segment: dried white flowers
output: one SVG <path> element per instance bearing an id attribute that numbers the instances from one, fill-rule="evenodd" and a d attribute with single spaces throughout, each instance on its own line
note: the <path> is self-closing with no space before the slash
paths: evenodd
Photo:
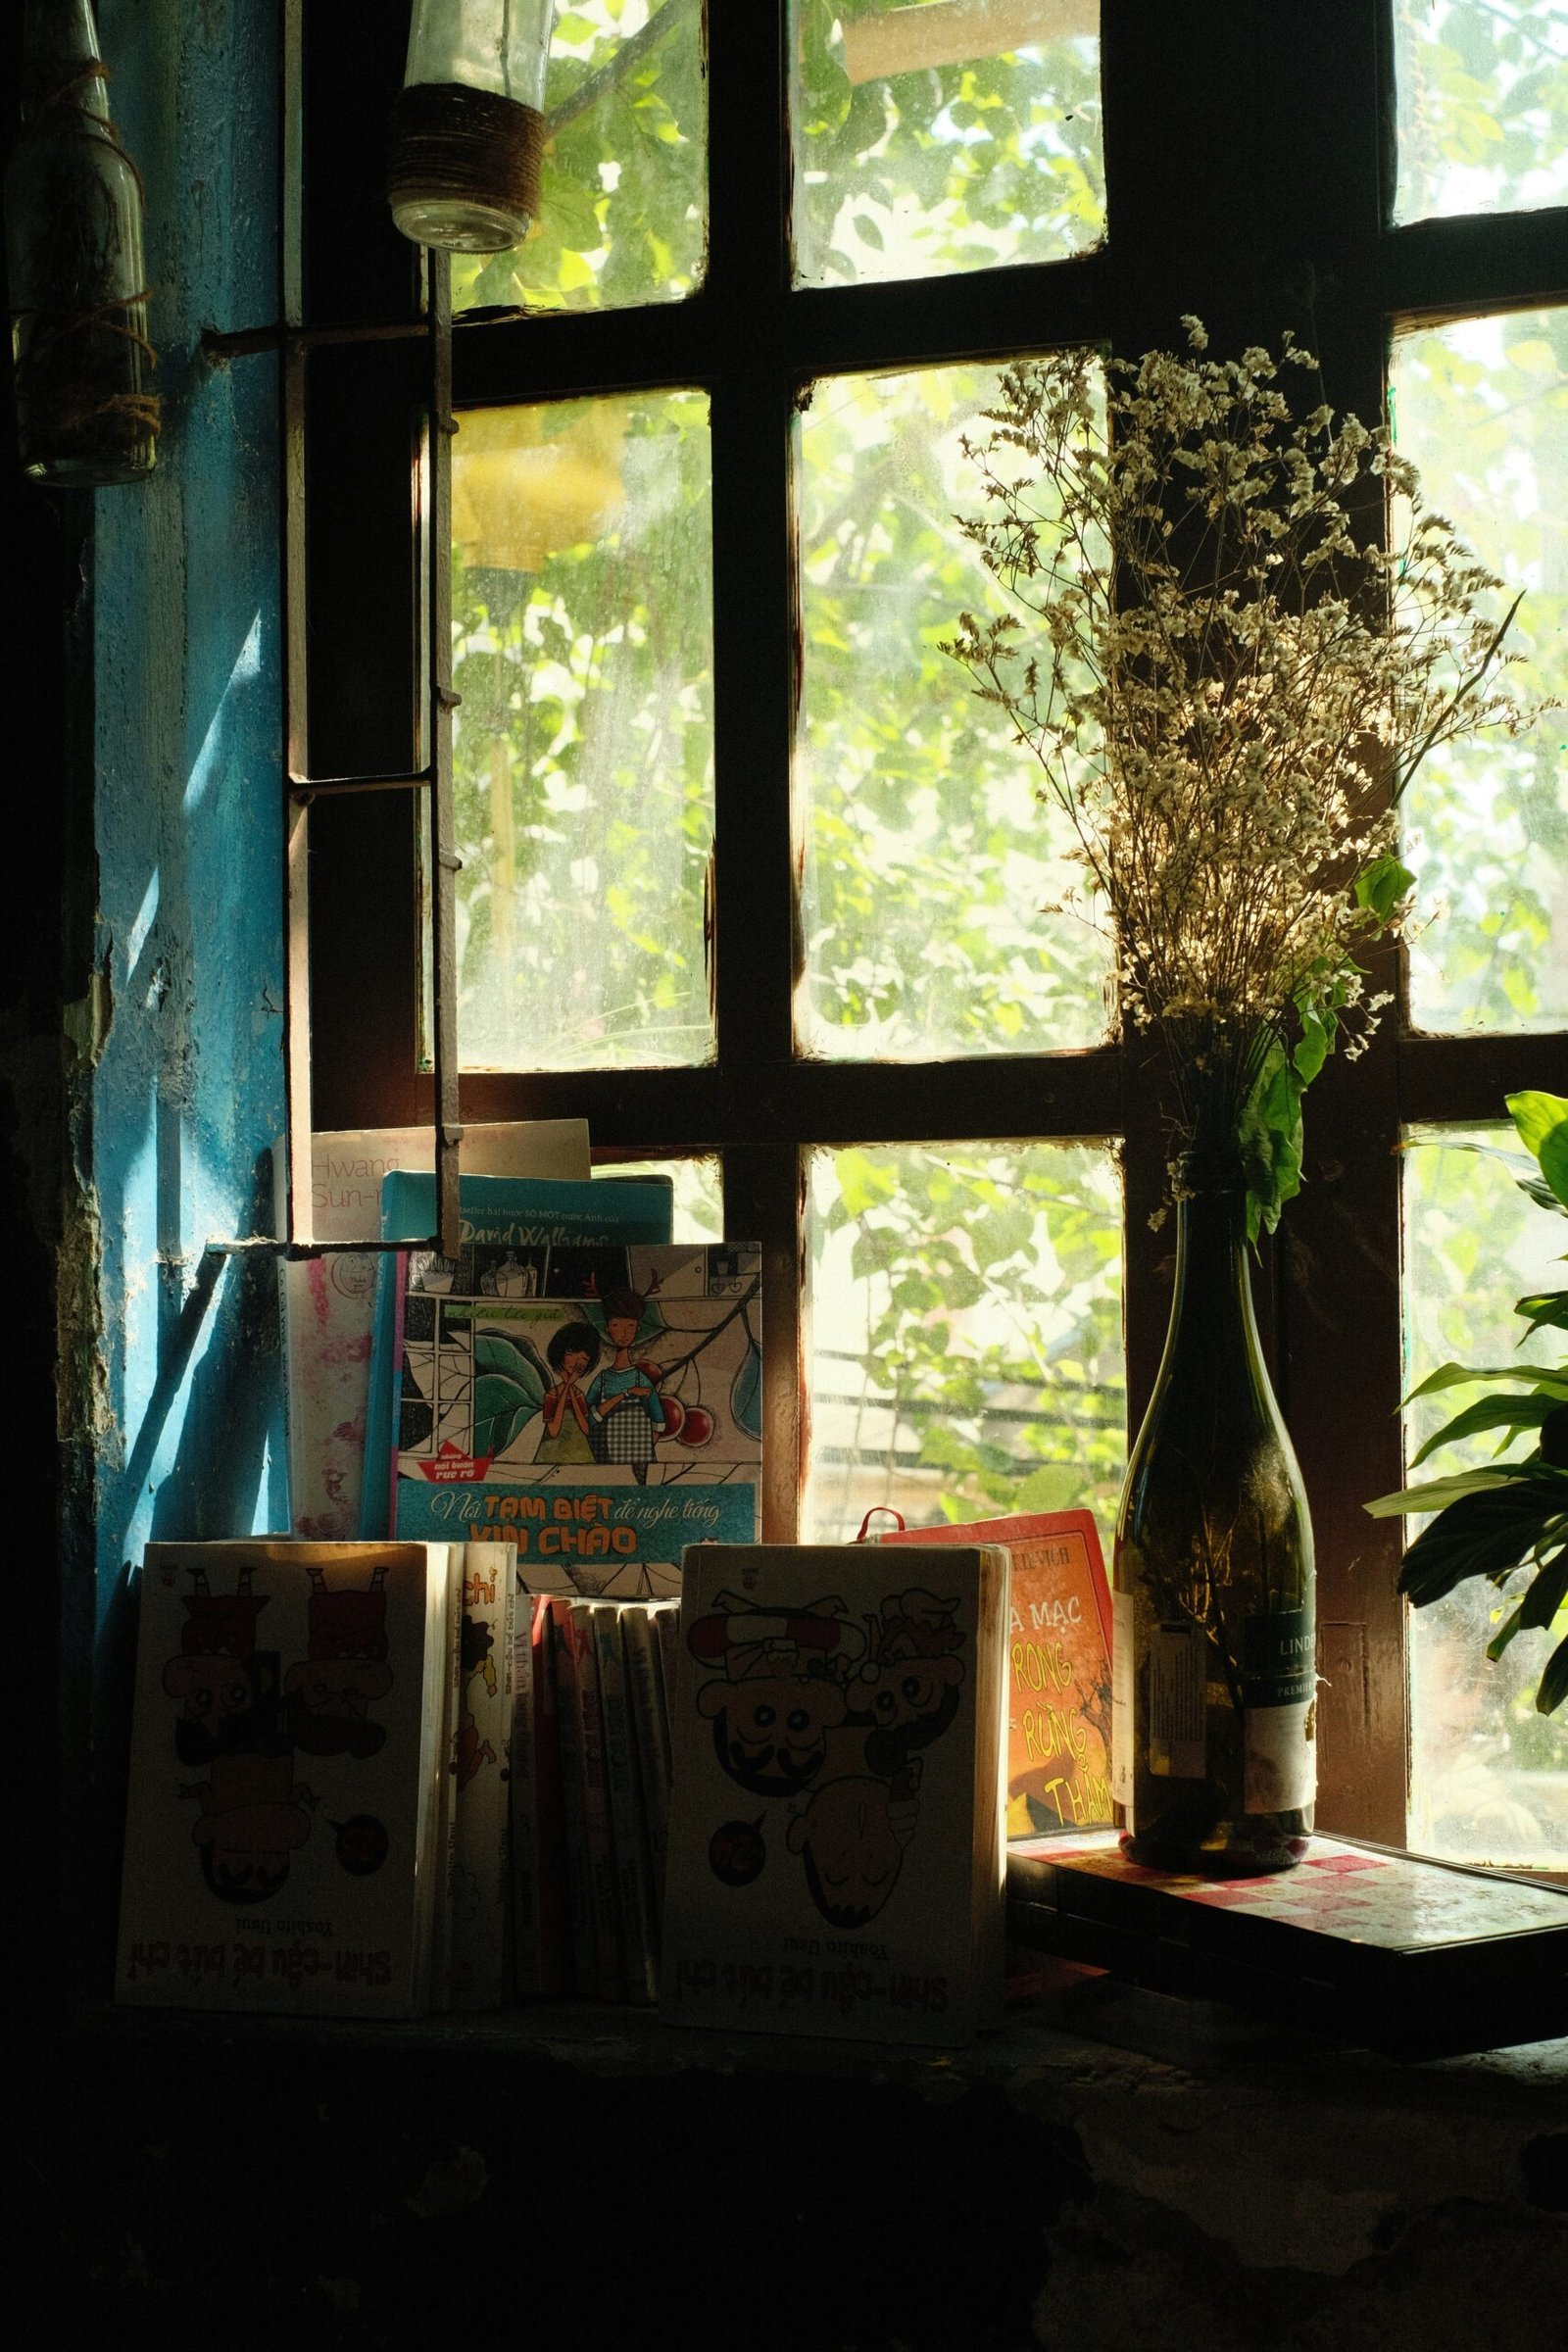
<path id="1" fill-rule="evenodd" d="M 1531 714 L 1497 689 L 1504 632 L 1480 607 L 1497 581 L 1421 503 L 1415 473 L 1379 431 L 1319 406 L 1298 419 L 1278 376 L 1316 364 L 1287 337 L 1280 363 L 1257 347 L 1232 362 L 1205 359 L 1202 325 L 1186 319 L 1193 357 L 1155 351 L 1131 364 L 1072 351 L 1007 368 L 985 439 L 964 443 L 984 490 L 985 512 L 961 524 L 1010 600 L 1000 618 L 963 614 L 949 650 L 1007 715 L 1072 821 L 1089 895 L 1110 917 L 1123 1011 L 1164 1038 L 1182 1125 L 1176 1186 L 1246 1176 L 1253 1236 L 1299 1187 L 1301 1095 L 1343 1029 L 1355 1052 L 1377 1017 L 1355 952 L 1372 934 L 1398 926 L 1414 879 L 1397 858 L 1395 804 L 1417 764 L 1434 746 L 1482 724 L 1517 731 Z M 1387 492 L 1410 518 L 1399 548 L 1379 544 Z"/>

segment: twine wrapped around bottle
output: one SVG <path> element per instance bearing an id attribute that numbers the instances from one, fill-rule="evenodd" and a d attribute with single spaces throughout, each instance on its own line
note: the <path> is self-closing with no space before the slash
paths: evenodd
<path id="1" fill-rule="evenodd" d="M 538 210 L 545 122 L 539 110 L 501 95 L 454 83 L 417 83 L 402 90 L 394 111 L 388 170 L 388 194 L 394 210 L 437 202 L 477 203 L 518 218 L 532 219 Z"/>
<path id="2" fill-rule="evenodd" d="M 114 289 L 113 276 L 140 261 L 139 218 L 123 241 L 103 252 L 96 288 L 63 260 L 80 251 L 66 241 L 27 245 L 28 268 L 13 267 L 14 378 L 24 460 L 30 471 L 86 481 L 130 479 L 148 468 L 161 423 L 161 401 L 143 382 L 159 358 L 146 332 L 150 289 L 134 275 L 128 288 Z M 48 60 L 32 69 L 25 119 L 14 150 L 14 170 L 24 174 L 29 149 L 51 146 L 64 134 L 106 151 L 129 177 L 137 207 L 146 194 L 141 174 L 107 113 L 88 101 L 109 78 L 109 69 L 98 59 Z"/>

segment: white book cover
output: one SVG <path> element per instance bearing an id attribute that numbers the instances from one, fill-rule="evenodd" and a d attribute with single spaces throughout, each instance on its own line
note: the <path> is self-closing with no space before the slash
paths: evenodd
<path id="1" fill-rule="evenodd" d="M 154 2005 L 408 2017 L 421 2009 L 434 1884 L 433 1814 L 440 1774 L 441 1688 L 449 1546 L 418 1544 L 328 1545 L 261 1541 L 148 1544 L 143 1570 L 116 1993 L 122 2001 Z"/>
<path id="2" fill-rule="evenodd" d="M 296 1536 L 322 1541 L 350 1538 L 358 1533 L 377 1258 L 341 1246 L 380 1239 L 381 1177 L 399 1169 L 428 1172 L 434 1163 L 431 1130 L 420 1127 L 318 1132 L 312 1137 L 312 1190 L 309 1203 L 296 1203 L 298 1239 L 336 1246 L 320 1258 L 282 1261 L 281 1278 L 286 1365 L 290 1520 Z M 467 1173 L 585 1180 L 591 1174 L 587 1122 L 566 1119 L 469 1126 L 463 1137 L 463 1166 Z M 277 1173 L 281 1208 L 285 1157 L 278 1147 Z"/>
<path id="3" fill-rule="evenodd" d="M 1004 1862 L 1000 1791 L 1007 1590 L 1005 1554 L 990 1547 L 933 1547 L 916 1557 L 882 1546 L 703 1546 L 684 1553 L 678 1677 L 670 1699 L 674 1757 L 663 1928 L 662 2010 L 679 2023 L 953 2045 L 967 2040 L 999 2012 Z"/>
<path id="4" fill-rule="evenodd" d="M 500 2007 L 505 1993 L 506 1926 L 509 1904 L 508 1782 L 513 1696 L 511 1644 L 513 1578 L 513 1548 L 499 1544 L 471 1543 L 461 1547 L 463 1593 L 456 1730 L 449 1758 L 455 1809 L 453 1934 L 448 1999 L 455 2010 Z"/>

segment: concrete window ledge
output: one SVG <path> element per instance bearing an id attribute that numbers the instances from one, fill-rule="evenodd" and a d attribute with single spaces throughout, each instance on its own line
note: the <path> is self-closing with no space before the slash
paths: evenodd
<path id="1" fill-rule="evenodd" d="M 569 2006 L 392 2025 L 103 2010 L 78 2019 L 49 2065 L 58 2145 L 40 2173 L 42 2255 L 89 2321 L 175 2312 L 182 2333 L 236 2347 L 291 2327 L 293 2343 L 425 2345 L 450 2332 L 462 2276 L 502 2278 L 520 2340 L 568 2351 L 611 2344 L 841 2352 L 1461 2352 L 1541 2335 L 1560 2313 L 1568 2232 L 1568 2039 L 1434 2062 L 1399 2062 L 1049 1962 L 1003 2033 L 963 2052 L 689 2032 L 634 2011 Z"/>

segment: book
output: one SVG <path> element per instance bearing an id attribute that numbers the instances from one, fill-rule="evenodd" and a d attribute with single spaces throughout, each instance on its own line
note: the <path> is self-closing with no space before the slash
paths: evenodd
<path id="1" fill-rule="evenodd" d="M 1111 1606 L 1098 1532 L 1092 1513 L 1077 1510 L 1003 1517 L 963 1525 L 891 1532 L 877 1537 L 885 1544 L 944 1544 L 956 1542 L 1005 1544 L 1011 1557 L 1006 1822 L 1008 1838 L 1030 1837 L 1061 1828 L 1084 1828 L 1110 1823 Z"/>
<path id="2" fill-rule="evenodd" d="M 658 1929 L 653 1898 L 651 1859 L 620 1629 L 621 1607 L 615 1603 L 586 1604 L 595 1642 L 612 1840 L 616 1880 L 622 1974 L 629 2001 L 651 2003 L 657 1992 Z"/>
<path id="3" fill-rule="evenodd" d="M 674 1760 L 663 1921 L 662 2010 L 680 2023 L 946 2044 L 961 2043 L 1001 2017 L 1004 1863 L 1001 1777 L 1008 1559 L 1001 1546 L 935 1547 L 914 1563 L 883 1546 L 700 1546 L 684 1554 L 679 1673 L 671 1704 Z"/>
<path id="4" fill-rule="evenodd" d="M 472 1445 L 488 1426 L 486 1404 L 506 1407 L 509 1336 L 515 1306 L 525 1298 L 551 1297 L 551 1282 L 612 1287 L 625 1279 L 624 1247 L 629 1240 L 665 1241 L 671 1228 L 673 1188 L 669 1177 L 603 1178 L 578 1184 L 466 1176 L 460 1190 L 462 1248 L 458 1260 L 448 1261 L 429 1249 L 381 1253 L 377 1267 L 361 1506 L 361 1533 L 374 1538 L 395 1527 L 399 1515 L 400 1450 L 431 1465 L 409 1475 L 435 1492 L 402 1497 L 402 1517 L 426 1521 L 442 1540 L 492 1540 L 505 1531 L 487 1524 L 483 1506 L 456 1491 L 478 1480 Z M 396 1170 L 383 1180 L 382 1218 L 386 1238 L 432 1233 L 436 1215 L 434 1177 Z M 477 1391 L 489 1375 L 487 1353 L 496 1355 L 499 1386 Z M 476 1361 L 473 1306 L 481 1308 Z"/>
<path id="5" fill-rule="evenodd" d="M 462 1686 L 463 1544 L 449 1545 L 450 1573 L 442 1637 L 442 1664 L 439 1698 L 439 1770 L 435 1808 L 436 1869 L 432 1918 L 429 2005 L 442 2012 L 452 2007 L 457 1897 L 457 1782 L 451 1764 L 458 1737 Z"/>
<path id="6" fill-rule="evenodd" d="M 262 1539 L 231 1543 L 149 1544 L 139 1578 L 139 1625 L 116 1996 L 126 2003 L 410 2017 L 427 2005 L 437 1866 L 450 1551 L 445 1544 L 319 1544 Z"/>
<path id="7" fill-rule="evenodd" d="M 657 1952 L 667 1846 L 670 1779 L 667 1719 L 663 1691 L 663 1675 L 656 1619 L 662 1614 L 678 1625 L 678 1612 L 670 1603 L 641 1604 L 623 1604 L 619 1625 L 643 1815 L 648 1840 L 650 1886 L 656 1930 L 655 1946 Z"/>
<path id="8" fill-rule="evenodd" d="M 359 1533 L 377 1256 L 336 1247 L 319 1257 L 281 1261 L 280 1284 L 284 1348 L 290 1526 L 296 1536 L 321 1541 L 351 1539 Z M 295 1204 L 295 1233 L 301 1241 L 339 1246 L 381 1238 L 381 1179 L 395 1169 L 430 1169 L 433 1150 L 431 1130 L 423 1127 L 320 1132 L 312 1136 L 312 1180 L 309 1201 Z M 586 1121 L 564 1119 L 469 1126 L 463 1137 L 464 1166 L 475 1174 L 586 1181 L 591 1167 Z M 279 1200 L 278 1233 L 285 1232 L 286 1156 L 279 1145 L 274 1161 Z M 422 1239 L 429 1226 L 406 1229 L 408 1239 Z"/>
<path id="9" fill-rule="evenodd" d="M 459 2010 L 499 2008 L 506 1989 L 507 1923 L 512 1901 L 508 1806 L 513 1702 L 513 1570 L 510 1546 L 472 1542 L 462 1548 L 462 1610 L 457 1720 L 448 1754 L 456 1824 L 453 1850 L 453 1930 L 446 2005 Z"/>
<path id="10" fill-rule="evenodd" d="M 604 1711 L 591 1603 L 578 1600 L 564 1604 L 565 1640 L 571 1649 L 583 1793 L 584 1844 L 594 1940 L 597 1998 L 610 2002 L 627 1998 L 619 1876 L 612 1829 Z M 557 1631 L 561 1633 L 563 1618 L 557 1616 Z"/>
<path id="11" fill-rule="evenodd" d="M 556 1686 L 550 1649 L 549 1599 L 527 1593 L 514 1574 L 514 1708 L 510 1754 L 510 1844 L 512 1879 L 512 1994 L 517 2001 L 553 1997 L 566 1991 L 571 1982 L 565 1875 L 564 1797 Z"/>
<path id="12" fill-rule="evenodd" d="M 1294 1869 L 1243 1878 L 1201 1878 L 1141 1867 L 1122 1855 L 1114 1830 L 1041 1838 L 1008 1848 L 1008 1931 L 1019 1942 L 1104 1969 L 1155 1990 L 1236 2003 L 1284 2020 L 1294 2030 L 1320 2031 L 1403 2057 L 1454 2053 L 1556 2035 L 1568 2015 L 1568 1888 L 1346 1838 L 1309 1837 Z"/>
<path id="13" fill-rule="evenodd" d="M 586 1770 L 578 1692 L 577 1650 L 571 1635 L 570 1600 L 553 1596 L 546 1601 L 547 1655 L 554 1690 L 561 1776 L 563 1877 L 568 1930 L 572 1987 L 578 1999 L 597 1999 L 602 1989 L 587 1819 Z"/>
<path id="14" fill-rule="evenodd" d="M 760 1265 L 756 1248 L 616 1240 L 611 1224 L 644 1217 L 642 1183 L 599 1180 L 577 1191 L 584 1221 L 607 1196 L 625 1203 L 601 1216 L 593 1243 L 519 1240 L 517 1220 L 475 1205 L 461 1260 L 450 1268 L 410 1253 L 401 1339 L 391 1339 L 383 1360 L 402 1362 L 392 1512 L 398 1533 L 511 1542 L 530 1588 L 610 1600 L 674 1593 L 683 1546 L 699 1540 L 751 1541 L 758 1529 L 761 1446 Z M 536 1217 L 527 1231 L 550 1234 Z"/>

